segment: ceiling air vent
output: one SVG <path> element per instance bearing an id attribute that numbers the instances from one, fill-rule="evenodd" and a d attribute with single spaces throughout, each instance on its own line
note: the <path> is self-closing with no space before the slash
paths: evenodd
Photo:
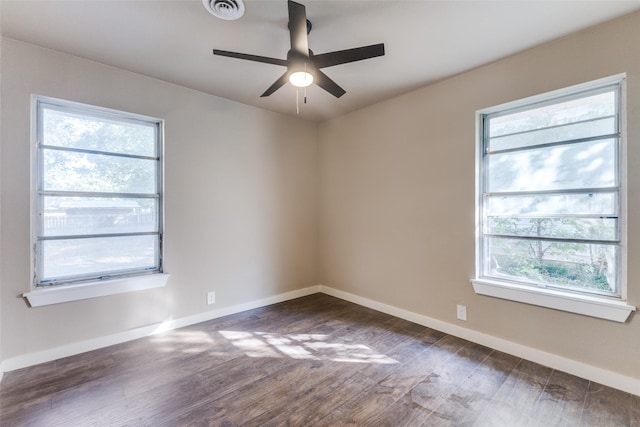
<path id="1" fill-rule="evenodd" d="M 243 16 L 245 9 L 242 0 L 203 0 L 203 3 L 208 12 L 221 19 L 228 20 L 236 20 Z"/>

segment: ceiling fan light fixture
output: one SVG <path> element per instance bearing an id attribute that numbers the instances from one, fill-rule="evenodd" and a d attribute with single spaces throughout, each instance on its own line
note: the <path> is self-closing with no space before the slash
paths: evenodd
<path id="1" fill-rule="evenodd" d="M 245 7 L 242 0 L 202 0 L 204 7 L 208 12 L 217 17 L 224 20 L 236 20 L 243 16 L 245 11 Z"/>
<path id="2" fill-rule="evenodd" d="M 297 87 L 301 87 L 301 88 L 310 86 L 313 82 L 313 75 L 306 71 L 294 71 L 289 76 L 289 80 L 291 84 Z"/>

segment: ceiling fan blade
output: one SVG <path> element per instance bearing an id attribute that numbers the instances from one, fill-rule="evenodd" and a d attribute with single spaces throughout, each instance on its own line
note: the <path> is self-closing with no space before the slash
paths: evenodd
<path id="1" fill-rule="evenodd" d="M 309 57 L 306 11 L 305 6 L 290 0 L 288 1 L 289 25 L 291 45 L 291 50 L 297 54 L 301 55 L 307 58 Z"/>
<path id="2" fill-rule="evenodd" d="M 287 66 L 287 61 L 275 58 L 253 55 L 241 53 L 226 51 L 214 49 L 212 54 L 223 56 L 240 59 L 272 64 L 276 65 Z"/>
<path id="3" fill-rule="evenodd" d="M 332 80 L 325 74 L 319 70 L 316 70 L 315 73 L 314 83 L 331 94 L 338 98 L 339 98 L 347 92 Z"/>
<path id="4" fill-rule="evenodd" d="M 363 60 L 375 57 L 383 56 L 385 54 L 384 43 L 377 44 L 327 53 L 313 56 L 313 62 L 318 69 L 341 64 Z"/>
<path id="5" fill-rule="evenodd" d="M 288 82 L 288 72 L 284 74 L 265 91 L 261 96 L 261 97 L 265 97 L 269 96 L 275 92 L 277 90 Z"/>

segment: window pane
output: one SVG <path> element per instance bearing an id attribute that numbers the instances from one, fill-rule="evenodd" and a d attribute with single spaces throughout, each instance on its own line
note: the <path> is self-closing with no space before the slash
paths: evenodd
<path id="1" fill-rule="evenodd" d="M 617 220 L 605 218 L 521 218 L 490 217 L 487 220 L 487 233 L 511 236 L 521 236 L 554 238 L 617 241 Z"/>
<path id="2" fill-rule="evenodd" d="M 501 137 L 492 138 L 489 142 L 489 147 L 490 151 L 524 147 L 584 138 L 591 137 L 614 134 L 616 131 L 616 122 L 615 117 L 608 117 L 606 118 L 593 120 L 543 129 Z"/>
<path id="3" fill-rule="evenodd" d="M 111 273 L 135 270 L 153 269 L 158 267 L 156 249 L 158 245 L 158 237 L 154 235 L 140 236 L 51 240 L 42 241 L 43 269 L 41 281 L 62 278 L 96 275 L 102 276 Z"/>
<path id="4" fill-rule="evenodd" d="M 155 134 L 156 126 L 150 123 L 136 122 L 116 121 L 46 108 L 42 110 L 43 128 L 43 144 L 55 146 L 103 151 L 116 153 L 148 156 L 153 157 L 157 156 L 157 147 Z"/>
<path id="5" fill-rule="evenodd" d="M 522 215 L 535 216 L 564 214 L 585 215 L 593 214 L 605 216 L 613 216 L 617 215 L 616 209 L 617 203 L 616 193 L 590 193 L 588 194 L 549 194 L 518 196 L 487 196 L 485 208 L 487 215 Z"/>
<path id="6" fill-rule="evenodd" d="M 488 155 L 488 172 L 487 191 L 491 192 L 510 191 L 540 191 L 570 189 L 611 187 L 616 185 L 615 148 L 616 139 L 603 140 L 582 143 Z"/>
<path id="7" fill-rule="evenodd" d="M 156 193 L 156 168 L 158 163 L 156 160 L 136 159 L 116 156 L 69 152 L 47 149 L 43 149 L 44 190 L 128 193 L 149 194 Z"/>
<path id="8" fill-rule="evenodd" d="M 576 243 L 561 243 L 512 239 L 486 238 L 488 271 L 490 276 L 501 278 L 539 283 L 551 286 L 575 289 L 588 292 L 611 294 L 616 294 L 615 284 L 617 280 L 616 262 L 618 249 L 615 245 L 600 245 Z"/>
<path id="9" fill-rule="evenodd" d="M 52 236 L 98 234 L 145 232 L 158 232 L 157 209 L 157 199 L 136 199 L 114 198 L 84 197 L 62 197 L 46 196 L 44 200 L 43 236 Z"/>
<path id="10" fill-rule="evenodd" d="M 546 128 L 615 115 L 616 114 L 615 89 L 607 92 L 543 106 L 505 115 L 492 117 L 489 122 L 489 136 L 492 138 L 503 135 Z"/>

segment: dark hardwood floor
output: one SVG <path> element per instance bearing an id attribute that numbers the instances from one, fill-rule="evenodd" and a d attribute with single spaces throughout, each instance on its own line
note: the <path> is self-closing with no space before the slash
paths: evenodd
<path id="1" fill-rule="evenodd" d="M 0 384 L 0 426 L 8 426 L 281 426 L 640 426 L 640 397 L 625 393 L 323 294 L 318 294 L 226 317 L 185 328 L 8 373 Z"/>

